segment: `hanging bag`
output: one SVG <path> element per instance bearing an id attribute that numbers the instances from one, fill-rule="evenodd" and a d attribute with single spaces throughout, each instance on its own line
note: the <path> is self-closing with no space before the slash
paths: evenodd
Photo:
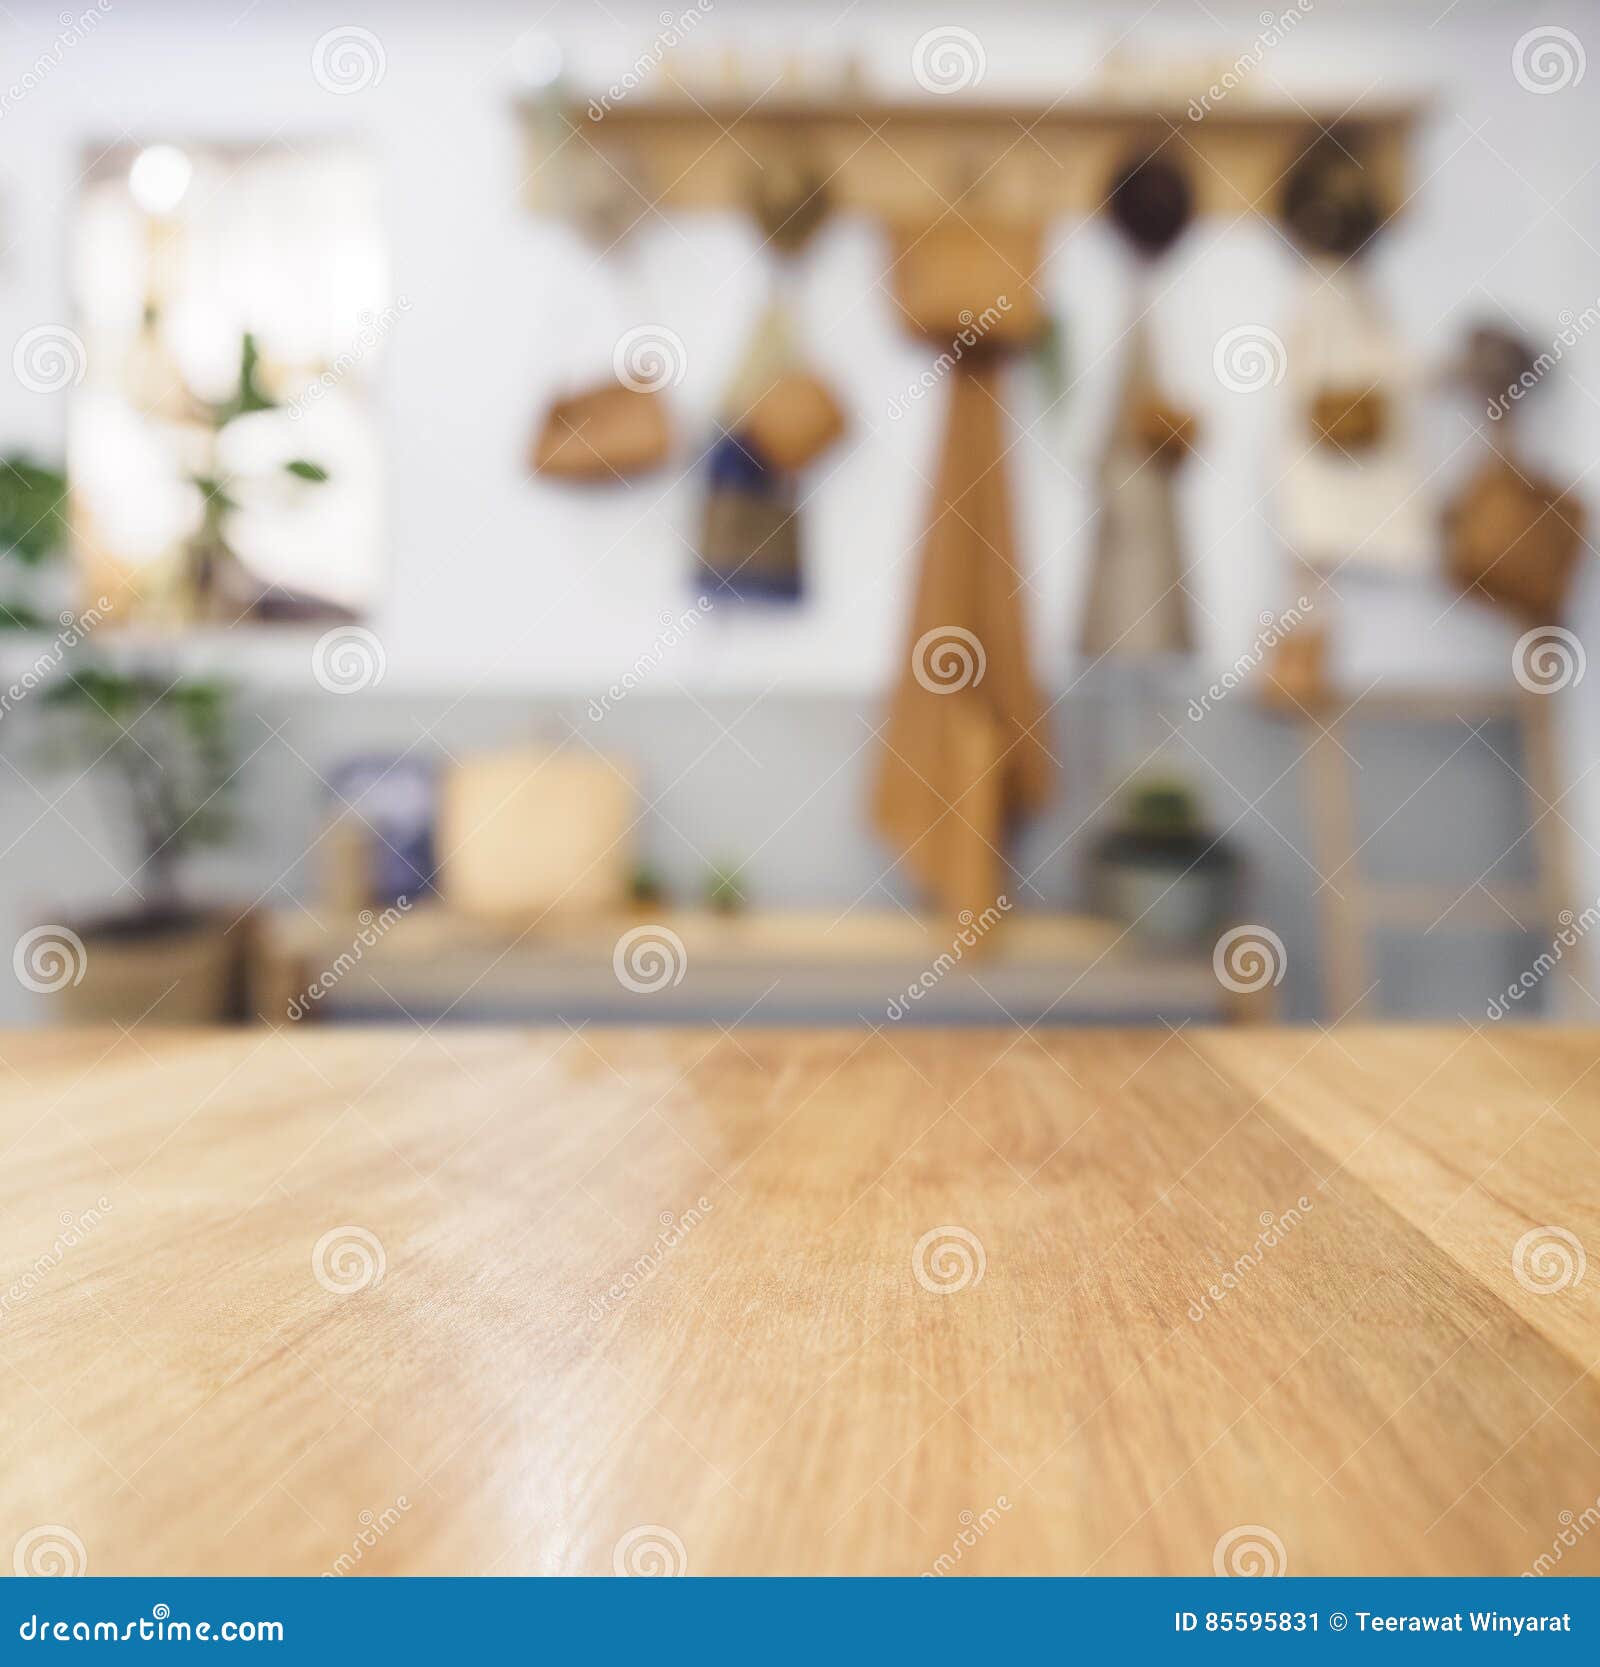
<path id="1" fill-rule="evenodd" d="M 607 483 L 645 474 L 666 464 L 672 452 L 673 436 L 667 399 L 661 392 L 624 384 L 614 366 L 591 381 L 574 379 L 573 390 L 554 400 L 537 423 L 529 452 L 529 467 L 536 474 L 577 483 Z M 620 250 L 615 263 L 624 291 L 630 286 L 625 268 L 630 204 L 619 200 L 625 187 L 613 173 L 600 178 L 591 170 L 576 168 L 568 215 L 594 246 Z"/>

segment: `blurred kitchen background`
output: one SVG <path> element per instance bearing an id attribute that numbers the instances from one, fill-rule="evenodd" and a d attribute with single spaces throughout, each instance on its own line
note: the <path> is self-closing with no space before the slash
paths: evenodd
<path id="1" fill-rule="evenodd" d="M 1588 932 L 1600 919 L 1600 721 L 1584 657 L 1600 626 L 1592 531 L 1600 437 L 1600 110 L 1585 74 L 1600 32 L 1595 6 L 1434 3 L 852 5 L 746 0 L 195 5 L 73 1 L 0 16 L 0 544 L 0 909 L 15 976 L 0 979 L 0 1021 L 395 1020 L 1038 1023 L 1594 1017 Z"/>

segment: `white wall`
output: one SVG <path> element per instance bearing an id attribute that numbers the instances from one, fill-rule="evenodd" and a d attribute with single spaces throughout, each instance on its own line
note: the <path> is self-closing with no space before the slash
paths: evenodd
<path id="1" fill-rule="evenodd" d="M 545 8 L 469 0 L 453 6 L 266 4 L 234 9 L 112 0 L 102 23 L 0 121 L 7 173 L 0 320 L 6 338 L 64 315 L 67 209 L 85 146 L 96 139 L 199 135 L 296 140 L 337 131 L 365 136 L 384 173 L 395 286 L 413 305 L 393 333 L 384 389 L 391 468 L 392 589 L 377 621 L 396 682 L 583 690 L 631 660 L 686 597 L 697 483 L 668 476 L 597 494 L 529 481 L 522 462 L 534 415 L 565 375 L 604 369 L 619 331 L 643 320 L 669 323 L 689 348 L 677 408 L 690 438 L 702 432 L 765 282 L 767 263 L 750 228 L 722 216 L 642 229 L 635 293 L 566 233 L 523 212 L 511 47 L 534 20 L 566 41 L 579 86 L 599 89 L 651 43 L 660 6 L 579 1 Z M 1505 308 L 1539 340 L 1600 293 L 1592 166 L 1600 124 L 1588 85 L 1540 98 L 1523 91 L 1509 69 L 1523 9 L 1457 7 L 1433 28 L 1433 6 L 1313 10 L 1256 72 L 1306 99 L 1429 91 L 1437 110 L 1417 150 L 1417 201 L 1374 260 L 1382 290 L 1425 354 L 1447 352 L 1468 319 Z M 815 353 L 858 414 L 853 449 L 830 460 L 810 508 L 812 597 L 802 609 L 718 619 L 674 668 L 691 684 L 873 687 L 894 654 L 940 407 L 931 399 L 891 422 L 887 403 L 926 366 L 928 350 L 898 336 L 877 280 L 883 252 L 870 225 L 837 223 L 815 251 L 804 301 Z M 1284 324 L 1300 264 L 1264 225 L 1203 223 L 1187 239 L 1155 322 L 1178 390 L 1205 414 L 1205 446 L 1187 493 L 1211 654 L 1222 664 L 1248 643 L 1257 607 L 1282 599 L 1283 583 L 1265 514 L 1239 517 L 1265 487 L 1276 413 L 1273 397 L 1229 394 L 1211 372 L 1213 341 L 1236 322 Z M 1064 309 L 1080 380 L 1069 405 L 1016 447 L 1038 638 L 1052 678 L 1062 676 L 1086 551 L 1087 482 L 1124 305 L 1104 230 L 1062 224 L 1048 285 Z M 1128 16 L 1126 8 L 988 5 L 971 14 L 988 56 L 982 93 L 1057 92 L 1083 83 Z M 858 48 L 875 79 L 911 88 L 910 46 L 933 17 L 926 9 L 748 4 L 713 8 L 694 38 Z M 1444 631 L 1429 628 L 1447 598 L 1384 589 L 1348 635 L 1364 669 L 1455 675 L 1470 658 L 1492 671 L 1504 634 L 1462 607 Z M 1584 341 L 1534 406 L 1530 424 L 1557 470 L 1587 467 L 1600 426 L 1600 340 Z M 374 30 L 387 54 L 382 83 L 335 98 L 311 76 L 310 50 L 323 29 L 354 21 Z M 1187 0 L 1156 7 L 1127 44 L 1237 52 L 1256 34 L 1254 7 L 1225 31 Z M 64 396 L 35 395 L 0 377 L 0 438 L 58 443 Z M 0 22 L 7 62 L 19 66 L 54 37 L 58 7 L 39 6 Z M 1468 413 L 1442 402 L 1434 458 L 1458 444 Z M 1594 10 L 1562 2 L 1540 20 L 1593 24 Z M 298 676 L 301 644 L 263 661 Z M 1039 402 L 1022 386 L 1020 413 L 1036 420 Z"/>
<path id="2" fill-rule="evenodd" d="M 645 320 L 669 323 L 689 349 L 676 409 L 690 437 L 702 431 L 764 286 L 766 263 L 751 229 L 727 217 L 647 225 L 638 254 L 648 293 L 631 295 L 566 232 L 524 212 L 511 51 L 532 25 L 560 35 L 585 93 L 617 77 L 656 34 L 659 3 L 383 5 L 366 0 L 219 6 L 110 0 L 102 23 L 0 120 L 0 350 L 35 323 L 66 320 L 66 235 L 75 177 L 91 141 L 222 136 L 295 141 L 332 133 L 361 135 L 382 167 L 395 288 L 411 305 L 392 333 L 381 385 L 389 463 L 390 588 L 374 625 L 388 651 L 388 691 L 593 693 L 632 661 L 687 599 L 697 495 L 694 478 L 584 493 L 529 480 L 523 460 L 534 416 L 566 376 L 604 368 L 619 330 Z M 1372 260 L 1375 280 L 1423 355 L 1441 358 L 1479 315 L 1509 314 L 1539 343 L 1600 294 L 1593 166 L 1600 149 L 1599 62 L 1581 87 L 1536 97 L 1513 78 L 1510 55 L 1531 16 L 1514 5 L 1336 6 L 1324 0 L 1255 73 L 1305 101 L 1427 92 L 1435 110 L 1417 144 L 1415 202 Z M 857 429 L 809 503 L 810 595 L 799 609 L 718 613 L 672 657 L 673 679 L 706 690 L 866 691 L 883 685 L 896 654 L 940 410 L 934 399 L 889 422 L 887 404 L 926 366 L 929 350 L 899 336 L 877 281 L 883 254 L 872 226 L 838 222 L 816 247 L 804 302 L 815 355 L 856 412 Z M 1248 646 L 1258 612 L 1290 594 L 1261 497 L 1279 411 L 1272 396 L 1229 394 L 1211 371 L 1215 337 L 1238 322 L 1285 325 L 1299 265 L 1272 228 L 1204 223 L 1188 236 L 1156 320 L 1176 391 L 1203 413 L 1204 449 L 1185 486 L 1208 658 L 1219 668 Z M 1114 253 L 1101 226 L 1060 225 L 1048 284 L 1065 312 L 1079 382 L 1066 409 L 1040 422 L 1013 454 L 1033 589 L 1027 595 L 1045 677 L 1063 686 L 1088 547 L 1089 469 L 1114 365 L 1102 350 L 1124 318 Z M 932 24 L 960 20 L 983 39 L 986 95 L 1086 87 L 1098 57 L 1140 9 L 1114 5 L 846 6 L 719 1 L 696 38 L 857 50 L 875 81 L 911 91 L 911 45 Z M 1428 585 L 1354 585 L 1341 643 L 1349 678 L 1505 679 L 1509 636 L 1503 622 Z M 1556 474 L 1583 475 L 1600 442 L 1600 332 L 1575 348 L 1529 409 L 1528 446 Z M 1159 3 L 1124 44 L 1137 52 L 1194 47 L 1229 58 L 1253 39 L 1258 7 Z M 335 98 L 310 73 L 311 48 L 323 30 L 352 22 L 375 31 L 387 56 L 382 84 Z M 189 650 L 295 688 L 308 682 L 308 638 L 238 638 Z M 32 394 L 0 375 L 0 443 L 55 450 L 63 431 L 62 397 Z M 14 74 L 54 38 L 60 5 L 26 5 L 0 16 L 0 49 Z M 1471 411 L 1441 399 L 1430 423 L 1441 487 L 1469 463 Z M 1552 0 L 1537 20 L 1568 26 L 1600 54 L 1596 8 Z M 1572 623 L 1600 644 L 1592 563 Z M 1569 706 L 1578 769 L 1595 755 L 1595 722 Z M 1584 787 L 1581 829 L 1600 847 L 1600 794 Z M 1019 374 L 1016 407 L 1025 423 L 1039 418 L 1038 394 Z M 1588 852 L 1589 892 L 1600 891 L 1600 855 Z"/>

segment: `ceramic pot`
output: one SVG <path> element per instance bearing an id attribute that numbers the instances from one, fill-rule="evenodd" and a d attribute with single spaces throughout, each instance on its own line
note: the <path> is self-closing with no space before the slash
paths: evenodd
<path id="1" fill-rule="evenodd" d="M 1209 943 L 1230 909 L 1237 890 L 1240 863 L 1234 850 L 1199 830 L 1162 831 L 1115 827 L 1097 841 L 1090 858 L 1090 882 L 1095 910 L 1128 925 L 1133 936 L 1145 944 L 1169 950 L 1196 948 Z"/>
<path id="2" fill-rule="evenodd" d="M 226 914 L 178 914 L 155 917 L 131 916 L 97 920 L 74 928 L 83 945 L 82 978 L 65 984 L 51 994 L 65 1024 L 205 1025 L 235 1020 L 242 1016 L 242 980 L 249 936 L 248 921 L 229 927 L 237 917 Z"/>

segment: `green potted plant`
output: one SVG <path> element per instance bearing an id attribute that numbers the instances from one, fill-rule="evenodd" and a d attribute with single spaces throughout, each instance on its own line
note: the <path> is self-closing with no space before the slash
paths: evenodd
<path id="1" fill-rule="evenodd" d="M 90 770 L 93 782 L 111 787 L 113 822 L 133 831 L 138 862 L 128 878 L 143 900 L 135 909 L 73 925 L 84 946 L 83 976 L 58 992 L 73 1022 L 147 1019 L 164 1023 L 201 1023 L 234 1016 L 238 1012 L 245 931 L 229 932 L 233 915 L 199 906 L 186 895 L 181 882 L 182 861 L 198 848 L 221 841 L 230 830 L 229 791 L 234 773 L 229 690 L 217 680 L 95 666 L 71 670 L 48 686 L 40 697 L 46 735 L 42 751 L 50 761 Z"/>
<path id="2" fill-rule="evenodd" d="M 0 459 L 0 558 L 3 562 L 4 580 L 0 587 L 0 630 L 53 630 L 57 620 L 37 606 L 38 575 L 58 557 L 65 543 L 67 483 L 64 474 L 20 455 Z"/>
<path id="3" fill-rule="evenodd" d="M 1170 950 L 1193 948 L 1207 943 L 1228 912 L 1238 885 L 1240 864 L 1235 850 L 1205 826 L 1192 790 L 1179 780 L 1150 779 L 1132 786 L 1122 819 L 1098 838 L 1090 855 L 1090 889 L 1096 909 L 1126 924 L 1141 941 Z"/>
<path id="4" fill-rule="evenodd" d="M 629 901 L 637 909 L 647 911 L 657 909 L 665 902 L 666 889 L 659 871 L 649 863 L 642 861 L 635 865 L 629 878 Z"/>
<path id="5" fill-rule="evenodd" d="M 705 899 L 707 907 L 713 912 L 725 916 L 734 916 L 744 911 L 746 895 L 738 883 L 739 865 L 727 859 L 710 864 L 705 881 Z"/>

